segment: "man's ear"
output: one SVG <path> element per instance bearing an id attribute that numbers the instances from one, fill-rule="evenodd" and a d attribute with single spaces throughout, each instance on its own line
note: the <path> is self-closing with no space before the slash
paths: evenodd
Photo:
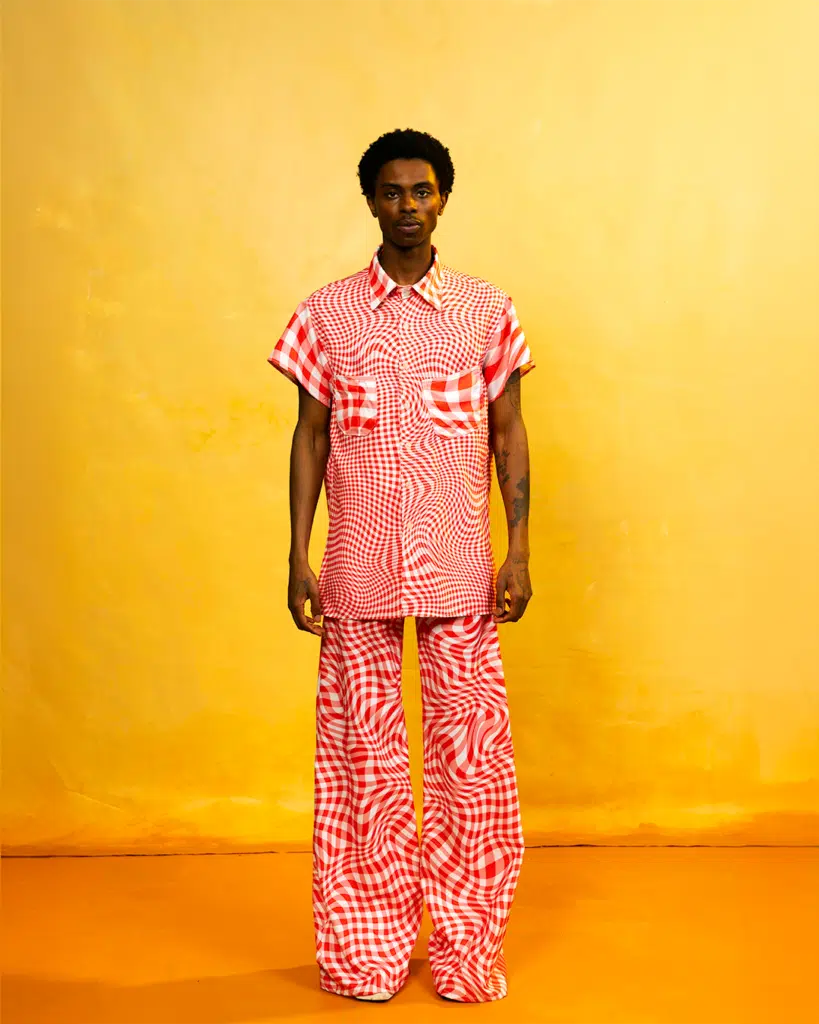
<path id="1" fill-rule="evenodd" d="M 441 197 L 441 202 L 438 215 L 439 217 L 443 213 L 449 197 L 449 193 L 444 193 Z"/>
<path id="2" fill-rule="evenodd" d="M 373 197 L 367 196 L 366 199 L 368 206 L 373 217 L 377 217 L 377 212 L 374 199 Z"/>

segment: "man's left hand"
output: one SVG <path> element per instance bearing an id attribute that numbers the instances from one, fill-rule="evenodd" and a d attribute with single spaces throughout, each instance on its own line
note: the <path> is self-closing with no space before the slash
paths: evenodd
<path id="1" fill-rule="evenodd" d="M 528 557 L 510 554 L 499 570 L 497 579 L 496 598 L 496 607 L 493 613 L 495 623 L 516 622 L 523 616 L 532 594 L 532 588 L 529 575 Z"/>

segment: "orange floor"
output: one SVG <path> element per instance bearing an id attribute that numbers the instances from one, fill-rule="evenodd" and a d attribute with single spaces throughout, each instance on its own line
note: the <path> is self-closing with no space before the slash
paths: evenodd
<path id="1" fill-rule="evenodd" d="M 4 974 L 2 1024 L 232 1024 L 242 1022 L 433 1022 L 488 1021 L 515 1024 L 639 1024 L 741 1024 L 813 1024 L 819 1020 L 819 851 L 810 849 L 563 848 L 527 850 L 506 944 L 511 989 L 505 1001 L 469 1006 L 446 1002 L 435 996 L 425 956 L 426 919 L 406 987 L 389 1004 L 366 1004 L 320 992 L 313 960 L 309 854 L 34 859 L 9 859 L 3 863 Z"/>

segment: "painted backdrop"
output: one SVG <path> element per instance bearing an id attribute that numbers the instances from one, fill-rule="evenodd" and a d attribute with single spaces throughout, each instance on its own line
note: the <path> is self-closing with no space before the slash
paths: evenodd
<path id="1" fill-rule="evenodd" d="M 309 843 L 317 640 L 296 631 L 285 608 L 288 536 L 287 461 L 297 393 L 265 360 L 296 303 L 321 284 L 360 269 L 378 241 L 354 175 L 360 152 L 382 131 L 412 125 L 442 137 L 456 161 L 456 188 L 435 240 L 449 265 L 490 279 L 513 295 L 538 366 L 522 387 L 533 458 L 533 600 L 525 619 L 502 633 L 527 838 L 806 842 L 819 832 L 819 135 L 819 7 L 809 2 L 308 2 L 118 2 L 11 0 L 4 5 L 4 837 L 10 851 L 251 849 Z M 405 690 L 417 781 L 420 735 L 418 670 L 408 629 Z M 322 504 L 313 544 L 317 570 L 326 524 Z M 492 511 L 499 556 L 504 532 L 497 493 Z"/>

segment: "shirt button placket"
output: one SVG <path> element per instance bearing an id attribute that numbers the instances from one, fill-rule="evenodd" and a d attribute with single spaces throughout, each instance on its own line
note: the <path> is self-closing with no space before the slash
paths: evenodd
<path id="1" fill-rule="evenodd" d="M 400 406 L 399 413 L 398 473 L 399 479 L 399 511 L 401 535 L 401 612 L 405 617 L 408 613 L 408 604 L 405 592 L 406 576 L 406 500 L 408 459 L 406 450 L 408 426 L 407 422 L 408 396 L 408 368 L 406 345 L 407 334 L 405 313 L 407 300 L 403 292 L 399 301 L 396 305 L 397 317 L 396 337 L 398 354 Z"/>

